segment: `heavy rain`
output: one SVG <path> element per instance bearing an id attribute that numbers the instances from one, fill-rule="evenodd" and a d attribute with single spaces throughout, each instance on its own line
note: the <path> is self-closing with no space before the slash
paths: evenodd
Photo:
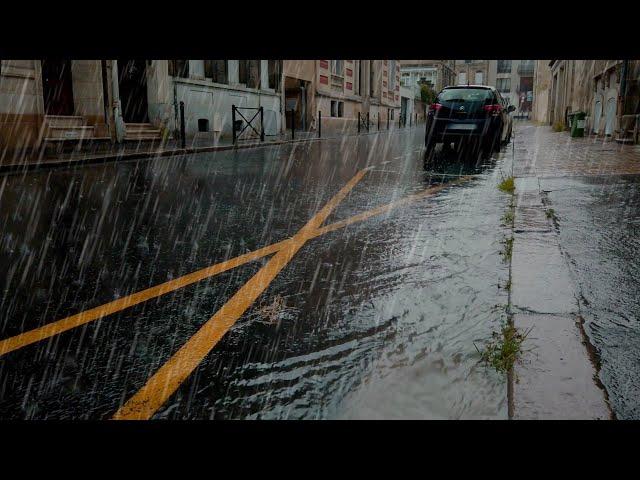
<path id="1" fill-rule="evenodd" d="M 640 323 L 638 243 L 640 169 L 637 125 L 640 97 L 640 62 L 622 60 L 0 60 L 0 420 L 229 419 L 640 419 Z M 557 95 L 567 85 L 575 85 L 571 95 Z"/>

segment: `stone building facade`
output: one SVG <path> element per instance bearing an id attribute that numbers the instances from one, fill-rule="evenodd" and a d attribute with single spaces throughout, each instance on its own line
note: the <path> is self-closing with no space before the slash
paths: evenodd
<path id="1" fill-rule="evenodd" d="M 323 117 L 323 128 L 348 131 L 356 131 L 358 114 L 369 114 L 371 121 L 394 122 L 400 113 L 400 62 L 395 60 L 143 60 L 112 59 L 108 60 L 1 60 L 0 66 L 0 145 L 5 155 L 31 154 L 49 145 L 141 142 L 148 141 L 161 142 L 180 136 L 180 105 L 184 107 L 186 141 L 215 141 L 232 135 L 232 104 L 239 108 L 236 121 L 247 125 L 240 112 L 249 120 L 262 106 L 265 136 L 281 135 L 294 122 L 297 130 L 315 130 L 319 112 Z M 256 135 L 251 129 L 246 129 L 242 138 Z"/>
<path id="2" fill-rule="evenodd" d="M 323 131 L 351 133 L 357 131 L 358 116 L 369 117 L 369 122 L 392 125 L 399 120 L 401 103 L 400 94 L 400 62 L 396 60 L 316 60 L 316 108 L 321 114 Z"/>
<path id="3" fill-rule="evenodd" d="M 522 115 L 530 116 L 532 108 L 534 93 L 534 83 L 536 60 L 489 60 L 488 84 L 497 88 L 504 98 L 508 99 L 511 104 L 515 106 L 517 110 L 517 114 Z"/>
<path id="4" fill-rule="evenodd" d="M 621 140 L 627 136 L 629 128 L 632 128 L 640 111 L 640 61 L 634 60 L 551 60 L 538 62 L 539 73 L 536 77 L 535 86 L 537 92 L 534 107 L 536 120 L 553 125 L 568 127 L 570 114 L 579 111 L 586 112 L 586 131 L 590 134 Z"/>
<path id="5" fill-rule="evenodd" d="M 436 93 L 445 87 L 455 84 L 456 71 L 455 68 L 455 60 L 401 60 L 401 81 L 402 85 L 409 88 L 416 89 L 423 82 L 431 84 Z"/>
<path id="6" fill-rule="evenodd" d="M 97 60 L 69 60 L 65 61 L 31 60 L 0 60 L 0 154 L 18 156 L 26 154 L 39 147 L 45 139 L 57 142 L 67 140 L 92 138 L 110 141 L 112 133 L 110 127 L 111 121 L 108 99 L 110 93 L 105 87 L 105 76 L 108 75 L 105 62 Z"/>
<path id="7" fill-rule="evenodd" d="M 265 134 L 278 135 L 284 128 L 284 98 L 282 80 L 282 60 L 118 60 L 2 60 L 0 66 L 0 140 L 4 151 L 14 156 L 19 152 L 33 152 L 45 145 L 67 142 L 124 142 L 161 141 L 177 135 L 180 127 L 179 106 L 184 103 L 186 137 L 191 140 L 201 138 L 217 138 L 231 135 L 231 105 L 246 108 L 264 107 Z M 244 115 L 253 115 L 248 109 Z"/>
<path id="8" fill-rule="evenodd" d="M 455 83 L 458 85 L 465 85 L 469 84 L 474 85 L 488 85 L 489 69 L 489 60 L 456 60 L 455 63 L 456 79 Z"/>
<path id="9" fill-rule="evenodd" d="M 536 63 L 534 77 L 534 88 L 531 120 L 541 123 L 550 123 L 549 114 L 549 106 L 551 87 L 551 72 L 549 64 L 550 60 L 537 60 Z"/>

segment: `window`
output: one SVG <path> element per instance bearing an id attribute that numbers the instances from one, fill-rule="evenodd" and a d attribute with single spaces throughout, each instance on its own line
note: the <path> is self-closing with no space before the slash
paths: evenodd
<path id="1" fill-rule="evenodd" d="M 496 87 L 499 92 L 510 92 L 511 88 L 511 78 L 498 78 L 496 82 Z"/>
<path id="2" fill-rule="evenodd" d="M 343 117 L 344 113 L 344 102 L 338 102 L 338 117 Z"/>
<path id="3" fill-rule="evenodd" d="M 212 81 L 216 83 L 227 84 L 228 82 L 228 64 L 227 60 L 205 60 L 204 66 L 205 70 L 205 77 L 212 79 Z"/>
<path id="4" fill-rule="evenodd" d="M 483 83 L 483 72 L 481 71 L 477 71 L 475 74 L 475 78 L 474 83 L 478 85 L 482 85 Z"/>
<path id="5" fill-rule="evenodd" d="M 332 74 L 339 76 L 343 76 L 343 72 L 344 62 L 343 60 L 333 60 L 332 63 Z"/>
<path id="6" fill-rule="evenodd" d="M 338 115 L 337 105 L 337 101 L 332 100 L 331 103 L 331 116 L 333 117 L 337 117 Z"/>
<path id="7" fill-rule="evenodd" d="M 512 64 L 512 60 L 498 60 L 497 63 L 497 73 L 511 73 Z"/>
<path id="8" fill-rule="evenodd" d="M 260 88 L 260 60 L 239 60 L 239 83 L 244 84 L 249 88 Z"/>
<path id="9" fill-rule="evenodd" d="M 207 119 L 198 119 L 198 131 L 201 132 L 208 132 L 209 130 L 209 120 Z"/>
<path id="10" fill-rule="evenodd" d="M 169 60 L 168 64 L 169 68 L 169 75 L 173 77 L 188 78 L 189 76 L 189 60 Z"/>
<path id="11" fill-rule="evenodd" d="M 532 75 L 534 72 L 535 66 L 534 61 L 530 60 L 522 60 L 518 68 L 518 74 L 523 75 Z"/>
<path id="12" fill-rule="evenodd" d="M 458 75 L 458 84 L 461 85 L 466 85 L 467 83 L 467 77 L 466 72 L 460 72 Z"/>
<path id="13" fill-rule="evenodd" d="M 282 61 L 280 60 L 268 60 L 268 70 L 269 84 L 269 88 L 279 92 L 280 91 L 281 75 L 282 67 L 281 69 Z"/>

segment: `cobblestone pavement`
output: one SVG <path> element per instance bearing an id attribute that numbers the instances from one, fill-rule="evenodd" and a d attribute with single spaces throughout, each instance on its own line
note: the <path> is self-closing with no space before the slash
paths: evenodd
<path id="1" fill-rule="evenodd" d="M 605 141 L 601 138 L 597 139 L 593 137 L 577 138 L 572 138 L 565 132 L 553 132 L 549 126 L 542 127 L 527 123 L 522 123 L 518 129 L 518 134 L 522 137 L 532 137 L 533 141 L 521 142 L 516 138 L 512 146 L 515 150 L 515 156 L 518 160 L 514 165 L 514 176 L 519 177 L 528 176 L 551 177 L 640 174 L 640 145 L 626 145 L 618 144 L 614 141 Z"/>

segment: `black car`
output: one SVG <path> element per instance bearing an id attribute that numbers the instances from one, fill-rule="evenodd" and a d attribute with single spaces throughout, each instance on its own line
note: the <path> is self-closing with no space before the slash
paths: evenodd
<path id="1" fill-rule="evenodd" d="M 465 152 L 475 159 L 479 155 L 483 158 L 489 157 L 491 152 L 499 150 L 501 145 L 508 143 L 511 136 L 512 121 L 509 114 L 515 110 L 514 106 L 508 104 L 494 87 L 478 85 L 459 86 L 445 87 L 438 95 L 434 103 L 430 105 L 427 117 L 425 143 L 426 147 L 425 166 L 433 159 L 436 143 L 443 143 L 447 149 L 454 142 L 458 151 Z"/>

